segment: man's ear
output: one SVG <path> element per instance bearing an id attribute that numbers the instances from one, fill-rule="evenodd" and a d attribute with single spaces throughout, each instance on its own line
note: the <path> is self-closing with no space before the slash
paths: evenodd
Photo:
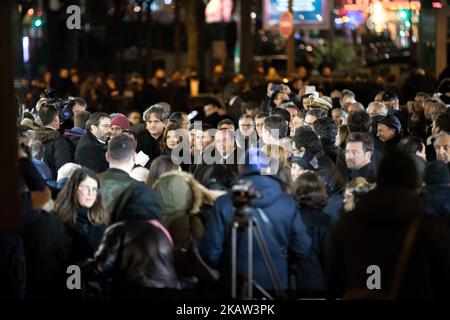
<path id="1" fill-rule="evenodd" d="M 110 159 L 108 151 L 105 153 L 105 157 L 108 163 L 110 162 Z"/>

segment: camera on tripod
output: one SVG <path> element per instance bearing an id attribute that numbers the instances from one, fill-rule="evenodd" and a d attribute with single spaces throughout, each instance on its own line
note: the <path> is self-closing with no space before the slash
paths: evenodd
<path id="1" fill-rule="evenodd" d="M 258 199 L 262 197 L 261 193 L 252 187 L 251 181 L 243 179 L 239 179 L 237 183 L 233 185 L 231 189 L 232 199 L 234 204 L 237 208 L 241 208 L 245 206 L 250 206 L 252 199 Z M 241 211 L 237 210 L 237 214 Z"/>
<path id="2" fill-rule="evenodd" d="M 69 119 L 73 116 L 73 113 L 71 109 L 68 105 L 70 101 L 74 99 L 73 97 L 61 98 L 57 96 L 56 91 L 55 89 L 49 88 L 50 89 L 45 89 L 45 95 L 48 100 L 47 101 L 47 105 L 53 106 L 58 112 L 59 117 L 61 123 Z"/>

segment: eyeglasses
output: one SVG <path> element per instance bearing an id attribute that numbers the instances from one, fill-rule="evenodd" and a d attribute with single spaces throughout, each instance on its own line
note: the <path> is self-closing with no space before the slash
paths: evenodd
<path id="1" fill-rule="evenodd" d="M 248 129 L 253 127 L 253 124 L 243 124 L 239 125 L 243 128 L 244 128 Z"/>
<path id="2" fill-rule="evenodd" d="M 109 127 L 112 131 L 119 132 L 123 132 L 124 130 L 123 128 L 116 126 L 111 126 Z"/>
<path id="3" fill-rule="evenodd" d="M 98 124 L 97 126 L 105 128 L 109 128 L 110 126 L 110 124 L 104 124 L 102 125 Z"/>
<path id="4" fill-rule="evenodd" d="M 85 194 L 89 194 L 90 193 L 94 194 L 98 193 L 99 189 L 96 187 L 91 187 L 84 185 L 80 185 L 78 188 L 78 190 Z"/>

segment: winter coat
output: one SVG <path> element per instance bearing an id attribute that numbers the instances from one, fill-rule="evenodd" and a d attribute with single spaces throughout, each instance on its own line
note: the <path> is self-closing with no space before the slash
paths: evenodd
<path id="1" fill-rule="evenodd" d="M 422 199 L 424 203 L 426 213 L 448 219 L 450 218 L 450 186 L 447 184 L 438 184 L 436 185 L 428 185 L 423 188 L 422 195 Z"/>
<path id="2" fill-rule="evenodd" d="M 370 183 L 372 183 L 376 182 L 376 166 L 374 162 L 370 162 L 370 163 L 364 166 L 357 170 L 349 170 L 348 173 L 348 181 L 350 181 L 358 177 L 361 177 L 365 179 Z"/>
<path id="3" fill-rule="evenodd" d="M 77 263 L 93 256 L 100 244 L 107 226 L 104 224 L 96 225 L 91 222 L 88 217 L 88 208 L 79 208 L 77 212 L 76 226 L 66 228 L 67 232 L 71 237 L 72 241 L 71 251 L 71 255 L 72 262 Z"/>
<path id="4" fill-rule="evenodd" d="M 73 128 L 65 130 L 64 133 L 64 137 L 68 140 L 73 151 L 73 154 L 75 154 L 76 149 L 79 142 L 81 138 L 85 133 L 86 132 L 84 129 L 77 127 L 73 127 Z"/>
<path id="5" fill-rule="evenodd" d="M 94 171 L 94 172 L 99 173 L 106 171 L 108 169 L 109 165 L 106 159 L 107 143 L 101 143 L 91 132 L 87 130 L 85 135 L 83 135 L 78 143 L 75 154 L 75 162 Z"/>
<path id="6" fill-rule="evenodd" d="M 392 282 L 393 275 L 404 241 L 406 233 L 412 221 L 417 217 L 423 214 L 419 198 L 414 190 L 386 188 L 382 189 L 377 188 L 363 196 L 359 201 L 354 211 L 341 216 L 335 227 L 331 240 L 328 254 L 326 271 L 328 292 L 331 297 L 342 297 L 347 290 L 358 288 L 367 289 L 367 282 L 370 275 L 367 271 L 369 266 L 376 265 L 381 269 L 381 288 L 388 292 Z M 399 299 L 421 299 L 450 298 L 450 231 L 442 219 L 427 216 L 423 216 L 409 259 L 406 270 L 403 277 L 398 295 Z"/>
<path id="7" fill-rule="evenodd" d="M 311 246 L 311 240 L 307 232 L 294 199 L 283 191 L 281 183 L 270 176 L 260 176 L 256 174 L 245 174 L 240 177 L 250 180 L 253 188 L 261 193 L 262 197 L 251 202 L 253 207 L 260 208 L 271 222 L 278 234 L 279 240 L 268 224 L 264 222 L 259 212 L 254 209 L 253 214 L 260 226 L 262 235 L 265 240 L 283 289 L 288 289 L 288 261 L 286 256 L 287 248 L 291 252 L 293 260 L 307 256 Z M 211 266 L 220 269 L 222 278 L 228 284 L 227 278 L 231 276 L 231 258 L 229 230 L 234 214 L 232 197 L 227 194 L 217 199 L 213 209 L 213 213 L 206 226 L 203 238 L 200 247 L 200 252 L 207 263 Z M 253 276 L 255 281 L 265 289 L 274 289 L 256 241 L 254 241 L 253 268 Z M 248 260 L 248 242 L 247 231 L 239 232 L 237 243 L 238 250 L 236 259 L 238 273 L 246 273 Z"/>
<path id="8" fill-rule="evenodd" d="M 58 131 L 48 127 L 41 127 L 35 131 L 35 136 L 37 140 L 41 141 L 44 147 L 44 155 L 43 159 L 50 169 L 52 174 L 52 179 L 56 181 L 57 175 L 57 170 L 65 164 L 73 161 L 73 154 L 68 141 L 62 136 L 60 134 Z"/>
<path id="9" fill-rule="evenodd" d="M 301 259 L 297 265 L 296 263 L 297 289 L 305 291 L 321 291 L 325 290 L 325 256 L 329 238 L 331 234 L 332 226 L 332 220 L 330 216 L 319 210 L 303 208 L 301 208 L 300 212 L 307 231 L 312 241 L 310 254 L 305 259 Z"/>
<path id="10" fill-rule="evenodd" d="M 161 213 L 159 204 L 154 193 L 145 183 L 137 181 L 130 177 L 128 173 L 119 169 L 111 168 L 106 171 L 98 175 L 100 182 L 103 203 L 109 218 L 109 224 L 124 220 L 128 217 L 132 215 L 138 216 L 145 215 L 150 219 L 154 219 L 159 220 Z"/>
<path id="11" fill-rule="evenodd" d="M 331 160 L 331 159 L 322 152 L 320 152 L 316 155 L 306 152 L 302 157 L 294 158 L 299 162 L 300 166 L 307 170 L 311 170 L 315 172 L 319 177 L 326 187 L 328 196 L 332 196 L 341 193 L 345 186 L 345 179 L 334 163 Z"/>
<path id="12" fill-rule="evenodd" d="M 121 293 L 127 290 L 146 288 L 178 288 L 179 286 L 173 262 L 172 242 L 167 231 L 159 223 L 154 220 L 134 219 L 113 224 L 107 229 L 101 245 L 94 258 L 88 262 L 84 268 L 83 273 L 88 280 L 99 280 L 104 283 L 108 279 L 112 279 L 112 294 L 121 296 Z"/>
<path id="13" fill-rule="evenodd" d="M 137 142 L 137 148 L 136 152 L 138 153 L 141 151 L 148 155 L 150 159 L 147 163 L 145 167 L 148 168 L 150 167 L 152 161 L 160 155 L 161 155 L 160 146 L 160 140 L 162 139 L 162 135 L 158 140 L 154 139 L 148 131 L 147 129 L 143 134 L 138 137 Z"/>
<path id="14" fill-rule="evenodd" d="M 167 227 L 172 236 L 175 243 L 186 241 L 189 236 L 190 231 L 196 240 L 200 240 L 203 235 L 203 225 L 198 215 L 204 205 L 212 205 L 218 196 L 224 194 L 224 192 L 212 191 L 207 189 L 195 180 L 192 175 L 184 172 L 174 171 L 162 175 L 158 181 L 156 181 L 153 188 L 160 204 L 162 213 L 161 218 L 162 224 Z M 195 216 L 195 218 L 190 220 L 189 216 Z"/>

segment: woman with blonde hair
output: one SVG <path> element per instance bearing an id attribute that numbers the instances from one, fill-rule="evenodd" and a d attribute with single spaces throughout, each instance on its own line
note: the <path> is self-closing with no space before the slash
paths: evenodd
<path id="1" fill-rule="evenodd" d="M 99 188 L 99 181 L 96 175 L 92 170 L 85 168 L 81 168 L 74 171 L 55 201 L 54 213 L 64 225 L 69 235 L 71 236 L 73 245 L 73 258 L 76 262 L 91 257 L 98 247 L 102 239 L 106 226 L 103 222 L 105 220 L 101 194 Z"/>
<path id="2" fill-rule="evenodd" d="M 283 183 L 283 187 L 286 192 L 291 193 L 291 188 L 292 182 L 291 171 L 289 167 L 288 160 L 288 154 L 283 146 L 279 145 L 271 144 L 267 144 L 269 145 L 264 145 L 261 151 L 270 159 L 271 167 L 270 165 L 272 171 L 272 167 L 277 172 L 270 172 L 270 174 L 275 176 Z M 278 161 L 278 167 L 276 164 Z"/>

